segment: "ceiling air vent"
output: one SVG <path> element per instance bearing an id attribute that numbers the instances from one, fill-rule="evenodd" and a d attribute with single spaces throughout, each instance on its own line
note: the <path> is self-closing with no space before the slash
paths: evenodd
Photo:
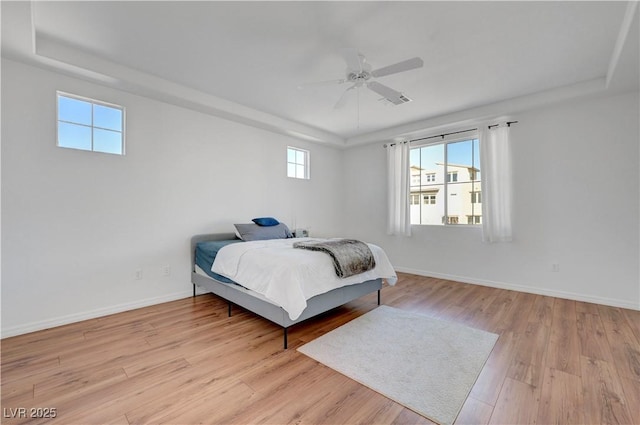
<path id="1" fill-rule="evenodd" d="M 402 94 L 400 94 L 396 97 L 390 98 L 382 98 L 378 100 L 385 102 L 386 102 L 390 104 L 397 105 L 399 105 L 410 102 L 413 100 L 409 98 Z"/>
<path id="2" fill-rule="evenodd" d="M 409 98 L 404 95 L 400 95 L 399 98 L 399 102 L 393 104 L 398 104 L 407 103 L 413 100 Z"/>

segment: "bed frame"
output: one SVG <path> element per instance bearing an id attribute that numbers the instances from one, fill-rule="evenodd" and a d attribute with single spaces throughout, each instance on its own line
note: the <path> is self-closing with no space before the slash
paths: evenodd
<path id="1" fill-rule="evenodd" d="M 253 294 L 248 290 L 240 286 L 221 282 L 208 276 L 196 273 L 195 264 L 195 248 L 197 243 L 207 241 L 236 239 L 236 235 L 231 233 L 210 234 L 196 235 L 191 238 L 191 260 L 192 264 L 191 279 L 193 286 L 193 296 L 196 296 L 196 285 L 219 296 L 228 302 L 228 315 L 231 316 L 232 306 L 234 304 L 254 313 L 282 327 L 284 340 L 284 349 L 287 349 L 288 343 L 287 339 L 289 327 L 373 292 L 378 291 L 378 305 L 380 305 L 380 291 L 382 287 L 382 279 L 376 279 L 335 289 L 307 300 L 307 306 L 300 316 L 295 320 L 290 319 L 287 312 L 282 308 Z"/>

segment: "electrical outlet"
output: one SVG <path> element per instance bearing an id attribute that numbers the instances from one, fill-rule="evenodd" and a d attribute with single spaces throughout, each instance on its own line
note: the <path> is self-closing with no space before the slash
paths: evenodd
<path id="1" fill-rule="evenodd" d="M 552 272 L 558 272 L 560 271 L 560 267 L 559 263 L 553 263 L 552 266 Z"/>
<path id="2" fill-rule="evenodd" d="M 135 280 L 142 280 L 143 276 L 143 271 L 140 267 L 139 269 L 136 269 L 135 272 L 134 277 L 135 275 Z"/>
<path id="3" fill-rule="evenodd" d="M 166 277 L 171 275 L 171 267 L 168 265 L 162 267 L 162 275 Z"/>

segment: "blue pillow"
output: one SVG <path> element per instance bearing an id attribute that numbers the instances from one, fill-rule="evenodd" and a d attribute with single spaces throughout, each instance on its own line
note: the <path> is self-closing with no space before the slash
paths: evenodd
<path id="1" fill-rule="evenodd" d="M 272 217 L 262 217 L 258 218 L 255 218 L 251 220 L 256 224 L 260 226 L 274 226 L 280 224 L 279 221 Z"/>

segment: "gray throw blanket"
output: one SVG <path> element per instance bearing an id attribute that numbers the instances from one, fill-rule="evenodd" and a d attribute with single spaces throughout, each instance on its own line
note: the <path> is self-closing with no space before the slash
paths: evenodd
<path id="1" fill-rule="evenodd" d="M 302 241 L 293 243 L 293 247 L 297 248 L 324 252 L 332 257 L 335 271 L 338 277 L 344 278 L 365 272 L 374 268 L 376 264 L 371 251 L 367 244 L 357 240 L 349 239 L 335 239 L 337 240 L 315 241 Z"/>

